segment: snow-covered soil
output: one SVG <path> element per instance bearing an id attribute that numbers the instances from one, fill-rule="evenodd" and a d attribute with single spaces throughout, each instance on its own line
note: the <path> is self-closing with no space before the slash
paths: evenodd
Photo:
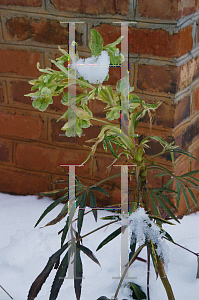
<path id="1" fill-rule="evenodd" d="M 57 207 L 50 213 L 46 217 L 37 228 L 33 227 L 43 211 L 53 201 L 47 198 L 39 199 L 35 196 L 13 196 L 4 194 L 0 194 L 0 285 L 16 300 L 23 300 L 27 299 L 27 295 L 31 284 L 42 270 L 46 264 L 48 259 L 54 252 L 60 248 L 60 237 L 56 234 L 64 226 L 64 221 L 52 226 L 40 229 L 38 228 L 43 226 L 60 212 L 62 204 Z M 83 261 L 84 275 L 81 300 L 95 300 L 100 296 L 104 295 L 110 298 L 114 296 L 119 280 L 112 277 L 120 277 L 120 236 L 98 251 L 95 251 L 100 242 L 109 234 L 120 226 L 120 224 L 113 224 L 84 239 L 83 244 L 92 250 L 101 264 L 101 268 L 82 253 L 81 257 Z M 177 246 L 167 242 L 167 244 L 170 248 L 170 261 L 168 267 L 168 277 L 174 292 L 176 300 L 199 300 L 199 279 L 196 279 L 197 265 L 197 257 Z M 186 247 L 195 252 L 199 253 L 199 212 L 182 218 L 181 223 L 174 226 L 168 225 L 164 225 L 164 229 L 171 235 L 176 242 Z M 136 277 L 137 279 L 130 280 L 142 286 L 144 292 L 146 292 L 146 262 L 135 261 L 131 267 L 129 273 L 129 277 Z M 157 280 L 151 262 L 151 273 L 150 282 L 151 300 L 166 300 L 167 298 L 165 291 L 159 278 Z M 72 279 L 65 279 L 57 300 L 75 300 L 75 297 Z M 92 214 L 86 215 L 82 232 L 84 234 L 108 222 L 100 219 L 96 224 Z M 56 270 L 53 270 L 36 299 L 41 300 L 48 300 L 51 286 Z M 130 299 L 128 288 L 122 287 L 117 300 Z M 0 287 L 0 300 L 9 300 L 10 298 Z M 97 214 L 100 217 L 110 214 L 102 210 Z M 146 252 L 144 249 L 139 256 L 146 259 Z"/>

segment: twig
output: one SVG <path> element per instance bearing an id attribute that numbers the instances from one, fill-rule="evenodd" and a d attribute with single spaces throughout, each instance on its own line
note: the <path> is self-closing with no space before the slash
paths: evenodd
<path id="1" fill-rule="evenodd" d="M 7 291 L 0 285 L 0 286 L 7 295 L 12 299 L 13 299 Z"/>
<path id="2" fill-rule="evenodd" d="M 149 287 L 150 272 L 150 252 L 148 246 L 147 249 L 147 300 L 150 300 Z"/>

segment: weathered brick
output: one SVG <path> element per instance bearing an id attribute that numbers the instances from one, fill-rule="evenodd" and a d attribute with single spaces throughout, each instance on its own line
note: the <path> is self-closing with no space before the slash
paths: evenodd
<path id="1" fill-rule="evenodd" d="M 140 65 L 138 69 L 137 87 L 142 90 L 149 91 L 158 92 L 175 93 L 177 88 L 177 78 L 178 72 L 177 67 L 173 66 L 164 66 L 144 65 Z"/>
<path id="2" fill-rule="evenodd" d="M 178 5 L 177 0 L 172 1 L 170 0 L 160 0 L 162 1 L 156 0 L 151 1 L 145 0 L 139 0 L 138 3 L 138 12 L 140 16 L 150 18 L 169 19 L 174 19 L 174 21 L 177 17 L 178 11 Z"/>
<path id="3" fill-rule="evenodd" d="M 5 91 L 4 82 L 0 82 L 0 103 L 3 103 L 5 100 Z"/>
<path id="4" fill-rule="evenodd" d="M 44 122 L 41 117 L 37 116 L 32 116 L 28 114 L 25 114 L 17 113 L 13 111 L 7 111 L 1 110 L 0 113 L 0 134 L 7 136 L 10 136 L 23 138 L 35 140 L 40 139 L 43 137 L 44 131 Z"/>
<path id="5" fill-rule="evenodd" d="M 41 62 L 41 53 L 39 52 L 20 50 L 0 49 L 0 58 L 1 62 L 0 67 L 0 72 L 3 73 L 10 73 L 25 76 L 38 77 L 40 74 L 36 67 L 37 62 Z"/>
<path id="6" fill-rule="evenodd" d="M 186 63 L 185 64 L 180 66 L 179 69 L 179 78 L 177 83 L 178 85 L 178 91 L 184 89 L 192 83 L 192 81 L 193 81 L 199 77 L 199 57 L 197 57 L 190 60 Z"/>
<path id="7" fill-rule="evenodd" d="M 183 121 L 190 116 L 190 96 L 186 96 L 177 103 L 175 111 L 174 122 L 174 126 L 176 126 L 182 122 Z"/>
<path id="8" fill-rule="evenodd" d="M 199 1 L 197 0 L 178 0 L 178 19 L 186 16 L 191 14 L 195 12 L 199 9 Z"/>
<path id="9" fill-rule="evenodd" d="M 16 147 L 16 165 L 21 168 L 31 170 L 38 171 L 42 171 L 56 173 L 63 173 L 65 169 L 59 166 L 62 164 L 80 165 L 87 157 L 87 152 L 78 150 L 74 151 L 74 149 L 59 149 L 51 147 L 47 147 L 29 144 L 27 143 L 23 144 L 19 143 Z M 88 169 L 83 166 L 81 170 L 84 175 L 88 173 Z"/>
<path id="10" fill-rule="evenodd" d="M 18 194 L 23 195 L 31 194 L 35 194 L 44 191 L 49 191 L 51 188 L 51 176 L 49 175 L 45 175 L 37 173 L 23 171 L 15 168 L 10 168 L 1 166 L 0 174 L 1 178 L 0 183 L 0 191 L 2 192 Z"/>
<path id="11" fill-rule="evenodd" d="M 9 37 L 15 40 L 19 41 L 23 41 L 29 39 L 33 41 L 42 43 L 47 44 L 53 44 L 57 45 L 68 44 L 68 27 L 62 27 L 59 21 L 55 20 L 45 19 L 35 19 L 28 17 L 13 17 L 6 20 L 6 27 Z M 82 44 L 82 33 L 76 31 L 76 40 L 79 46 L 83 45 Z"/>
<path id="12" fill-rule="evenodd" d="M 5 5 L 20 6 L 36 7 L 38 7 L 42 5 L 42 1 L 40 0 L 0 0 L 0 5 Z"/>
<path id="13" fill-rule="evenodd" d="M 15 80 L 10 82 L 11 88 L 10 88 L 12 100 L 15 102 L 17 102 L 25 104 L 32 105 L 32 102 L 30 97 L 23 96 L 31 92 L 31 88 L 30 84 L 26 81 L 19 80 Z"/>
<path id="14" fill-rule="evenodd" d="M 5 162 L 10 162 L 12 159 L 12 145 L 10 141 L 4 139 L 0 139 L 0 161 Z"/>
<path id="15" fill-rule="evenodd" d="M 129 53 L 144 54 L 166 57 L 179 57 L 187 53 L 192 49 L 193 43 L 192 30 L 192 26 L 188 26 L 178 31 L 178 33 L 173 33 L 172 35 L 167 31 L 160 29 L 154 29 L 138 28 L 134 27 L 129 29 Z M 102 36 L 104 40 L 105 45 L 115 41 L 121 34 L 121 27 L 108 24 L 101 24 L 101 25 L 94 27 Z"/>
<path id="16" fill-rule="evenodd" d="M 111 14 L 116 15 L 114 14 L 126 15 L 128 14 L 128 10 L 129 0 L 119 0 L 115 2 L 114 0 L 83 0 L 85 1 L 78 0 L 74 2 L 69 0 L 51 0 L 51 2 L 55 7 L 57 9 L 62 11 L 75 12 L 79 13 L 96 15 L 101 14 Z"/>
<path id="17" fill-rule="evenodd" d="M 196 119 L 182 131 L 179 135 L 175 137 L 176 144 L 182 149 L 186 149 L 199 134 L 199 119 Z"/>
<path id="18" fill-rule="evenodd" d="M 194 113 L 198 111 L 199 109 L 199 86 L 197 89 L 196 87 L 193 91 L 193 109 L 192 113 Z"/>
<path id="19" fill-rule="evenodd" d="M 196 143 L 196 144 L 198 147 L 195 148 L 193 148 L 195 149 L 191 151 L 194 157 L 198 160 L 199 160 L 199 142 Z M 191 159 L 191 169 L 194 170 L 199 170 L 199 162 L 193 159 L 192 161 Z"/>

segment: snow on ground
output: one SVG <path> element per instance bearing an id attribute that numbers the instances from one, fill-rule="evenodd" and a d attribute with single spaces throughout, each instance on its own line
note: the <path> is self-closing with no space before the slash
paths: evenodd
<path id="1" fill-rule="evenodd" d="M 38 228 L 44 225 L 58 214 L 63 204 L 61 204 L 48 214 L 38 227 L 34 228 L 36 222 L 43 211 L 53 201 L 47 198 L 39 199 L 35 196 L 13 196 L 5 194 L 0 194 L 0 284 L 12 296 L 14 300 L 23 300 L 27 299 L 27 294 L 32 283 L 45 266 L 50 255 L 60 248 L 60 237 L 56 234 L 64 226 L 64 221 L 52 226 L 40 229 Z M 111 277 L 119 277 L 120 267 L 120 236 L 98 251 L 95 251 L 100 242 L 109 234 L 118 228 L 120 224 L 114 224 L 84 239 L 84 245 L 92 250 L 101 264 L 101 268 L 82 253 L 82 257 L 84 270 L 84 275 L 81 300 L 95 300 L 100 296 L 104 295 L 110 298 L 114 296 L 119 280 Z M 199 290 L 199 279 L 196 279 L 197 265 L 197 258 L 192 254 L 168 242 L 170 249 L 170 262 L 168 268 L 168 277 L 174 292 L 176 300 L 198 300 Z M 181 223 L 174 226 L 166 225 L 164 227 L 176 242 L 186 247 L 195 252 L 199 252 L 199 212 L 182 218 Z M 146 292 L 146 263 L 136 261 L 131 267 L 129 273 L 129 277 L 138 277 L 132 281 L 142 286 L 144 292 Z M 151 262 L 151 273 L 150 282 L 151 300 L 166 300 L 167 298 L 165 291 L 159 278 L 156 280 L 155 273 Z M 75 297 L 72 279 L 65 279 L 57 299 L 60 300 L 75 300 Z M 108 222 L 100 219 L 96 224 L 92 214 L 87 214 L 85 218 L 82 235 Z M 36 299 L 41 300 L 48 300 L 50 289 L 56 270 L 53 270 Z M 118 300 L 126 299 L 130 299 L 128 289 L 123 287 L 119 293 Z M 0 300 L 6 300 L 10 299 L 8 295 L 0 288 Z M 99 217 L 111 214 L 104 211 L 99 211 Z M 140 257 L 146 258 L 146 250 L 140 253 Z"/>

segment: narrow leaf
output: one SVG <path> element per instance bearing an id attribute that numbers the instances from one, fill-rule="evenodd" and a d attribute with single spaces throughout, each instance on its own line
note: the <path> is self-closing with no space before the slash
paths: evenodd
<path id="1" fill-rule="evenodd" d="M 78 233 L 82 232 L 81 231 L 82 226 L 83 222 L 84 215 L 85 211 L 86 204 L 88 192 L 86 191 L 85 193 L 81 194 L 80 198 L 79 196 L 80 203 L 79 208 L 77 221 Z"/>
<path id="2" fill-rule="evenodd" d="M 93 208 L 92 210 L 96 223 L 97 221 L 97 209 L 96 211 L 97 206 L 96 199 L 92 190 L 91 189 L 89 193 L 90 197 L 90 207 Z"/>
<path id="3" fill-rule="evenodd" d="M 180 196 L 181 194 L 180 185 L 177 179 L 176 181 L 176 193 L 177 191 L 176 200 L 177 208 L 179 208 L 180 202 Z"/>
<path id="4" fill-rule="evenodd" d="M 76 244 L 76 247 L 82 251 L 92 260 L 101 267 L 101 266 L 98 260 L 90 249 L 82 245 L 78 244 Z"/>
<path id="5" fill-rule="evenodd" d="M 187 188 L 188 191 L 190 196 L 191 196 L 191 198 L 195 205 L 198 206 L 198 205 L 197 201 L 193 192 L 190 188 Z"/>
<path id="6" fill-rule="evenodd" d="M 96 187 L 92 187 L 89 189 L 93 191 L 94 190 L 104 193 L 108 198 L 109 196 L 107 192 L 105 192 L 107 191 L 102 188 L 97 186 Z"/>
<path id="7" fill-rule="evenodd" d="M 181 189 L 185 200 L 188 211 L 192 210 L 190 208 L 190 206 L 187 194 L 183 186 L 181 186 Z"/>
<path id="8" fill-rule="evenodd" d="M 83 268 L 81 259 L 80 255 L 80 251 L 76 246 L 75 257 L 75 270 L 74 285 L 76 297 L 77 300 L 80 300 L 81 292 L 82 279 L 83 273 Z"/>
<path id="9" fill-rule="evenodd" d="M 113 232 L 106 238 L 100 243 L 96 250 L 97 251 L 107 244 L 109 242 L 119 235 L 121 232 L 121 227 L 119 228 Z"/>

